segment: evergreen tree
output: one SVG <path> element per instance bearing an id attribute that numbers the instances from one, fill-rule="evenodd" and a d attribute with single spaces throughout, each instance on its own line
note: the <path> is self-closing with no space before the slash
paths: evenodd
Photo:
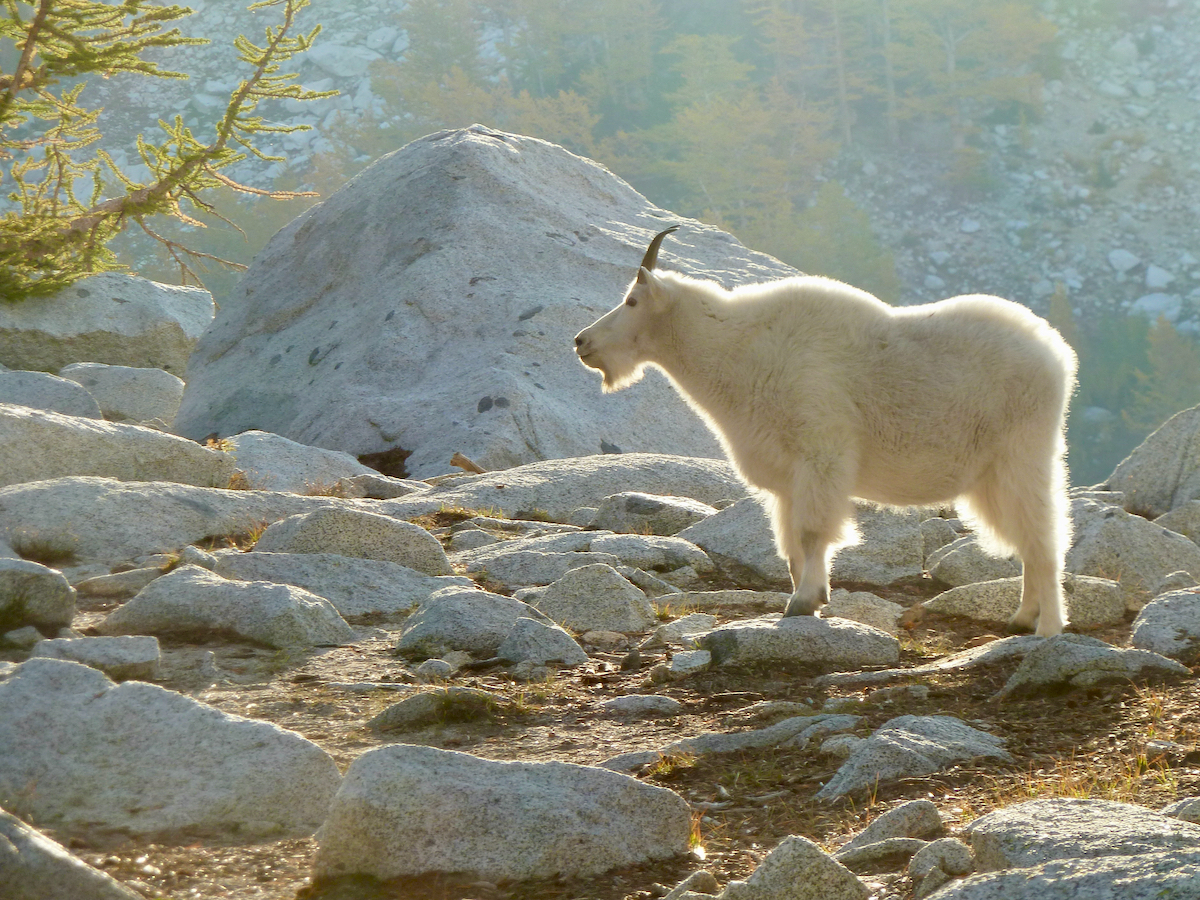
<path id="1" fill-rule="evenodd" d="M 1200 403 L 1200 350 L 1195 341 L 1180 332 L 1164 317 L 1160 317 L 1150 328 L 1147 338 L 1148 365 L 1143 369 L 1137 370 L 1133 404 L 1123 412 L 1124 418 L 1129 427 L 1138 432 L 1149 433 L 1179 411 L 1190 408 Z"/>
<path id="2" fill-rule="evenodd" d="M 13 206 L 0 219 L 0 299 L 11 302 L 56 291 L 87 274 L 120 268 L 109 243 L 132 222 L 156 239 L 177 264 L 184 279 L 198 280 L 190 265 L 210 255 L 194 251 L 152 230 L 148 220 L 164 215 L 198 226 L 197 214 L 221 215 L 203 195 L 221 187 L 284 199 L 296 194 L 263 191 L 239 183 L 221 171 L 250 155 L 269 160 L 253 143 L 261 133 L 297 131 L 301 126 L 270 125 L 255 113 L 261 101 L 286 98 L 311 99 L 329 94 L 306 91 L 280 70 L 280 63 L 310 47 L 320 28 L 292 37 L 296 15 L 309 0 L 262 0 L 249 9 L 281 8 L 281 24 L 268 28 L 261 47 L 242 35 L 234 45 L 248 73 L 233 92 L 210 140 L 202 141 L 177 117 L 159 122 L 163 135 L 156 144 L 139 135 L 137 150 L 151 177 L 138 183 L 122 171 L 105 150 L 83 153 L 102 136 L 96 126 L 100 111 L 81 104 L 87 77 L 131 73 L 152 77 L 183 78 L 183 73 L 167 71 L 145 57 L 149 51 L 203 42 L 165 27 L 192 12 L 185 7 L 156 5 L 148 0 L 125 0 L 116 4 L 78 0 L 2 0 L 6 15 L 0 19 L 0 37 L 12 41 L 20 55 L 12 71 L 0 71 L 0 161 L 6 168 Z"/>

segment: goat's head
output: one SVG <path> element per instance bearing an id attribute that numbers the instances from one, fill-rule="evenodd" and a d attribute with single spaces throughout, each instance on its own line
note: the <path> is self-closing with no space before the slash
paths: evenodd
<path id="1" fill-rule="evenodd" d="M 606 393 L 622 389 L 640 380 L 647 362 L 651 361 L 648 352 L 666 301 L 660 280 L 654 273 L 660 246 L 665 237 L 679 228 L 677 224 L 657 234 L 649 244 L 635 279 L 627 291 L 622 303 L 575 336 L 576 353 L 585 365 L 599 370 L 603 376 L 603 388 Z"/>

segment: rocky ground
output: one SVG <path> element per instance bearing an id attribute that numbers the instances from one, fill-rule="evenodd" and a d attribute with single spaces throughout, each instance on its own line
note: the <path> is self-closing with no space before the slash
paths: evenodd
<path id="1" fill-rule="evenodd" d="M 1182 466 L 1169 484 L 1165 460 L 1195 439 L 1197 411 L 1184 415 L 1113 474 L 1110 489 L 1077 495 L 1068 595 L 1076 633 L 1052 639 L 1002 636 L 1017 597 L 1011 561 L 986 559 L 950 511 L 859 512 L 863 542 L 837 558 L 834 595 L 824 617 L 777 620 L 787 595 L 762 514 L 722 461 L 630 454 L 545 462 L 506 471 L 415 481 L 372 475 L 350 457 L 255 433 L 203 448 L 148 428 L 0 404 L 0 454 L 14 448 L 48 467 L 0 490 L 0 521 L 12 549 L 0 552 L 0 746 L 2 805 L 141 897 L 382 898 L 652 898 L 686 881 L 693 895 L 764 900 L 804 886 L 827 898 L 979 896 L 1054 897 L 1126 883 L 1130 898 L 1190 878 L 1200 839 L 1188 802 L 1200 784 L 1197 591 L 1197 473 Z M 88 454 L 46 455 L 23 425 L 30 417 L 58 428 L 44 445 L 108 440 L 100 466 L 125 456 L 125 480 L 61 472 Z M 144 479 L 166 457 L 199 449 L 213 462 L 191 461 L 194 484 Z M 0 390 L 28 390 L 30 378 L 0 371 Z M 1132 515 L 1114 502 L 1128 498 L 1148 516 Z"/>
<path id="2" fill-rule="evenodd" d="M 393 739 L 462 751 L 496 759 L 561 760 L 594 765 L 623 750 L 662 747 L 685 736 L 765 725 L 785 714 L 763 706 L 773 701 L 817 707 L 839 700 L 874 727 L 900 712 L 954 716 L 1008 736 L 1012 763 L 964 763 L 936 776 L 889 784 L 830 805 L 812 798 L 838 765 L 809 751 L 765 749 L 666 761 L 641 777 L 683 794 L 696 810 L 700 854 L 586 878 L 493 884 L 445 875 L 426 875 L 377 886 L 355 878 L 315 887 L 309 882 L 315 839 L 175 846 L 135 840 L 64 840 L 82 858 L 149 896 L 305 898 L 595 898 L 601 900 L 656 897 L 697 869 L 710 870 L 720 884 L 749 875 L 768 852 L 789 834 L 805 835 L 832 852 L 887 809 L 914 798 L 936 802 L 949 836 L 981 813 L 1028 798 L 1089 796 L 1158 807 L 1193 794 L 1200 782 L 1200 760 L 1156 754 L 1146 746 L 1156 738 L 1194 746 L 1200 737 L 1200 694 L 1191 678 L 1178 677 L 1006 703 L 991 700 L 1015 665 L 1001 664 L 967 674 L 911 679 L 930 690 L 922 699 L 873 697 L 870 689 L 817 689 L 804 667 L 708 674 L 650 689 L 684 704 L 681 713 L 643 719 L 607 716 L 601 706 L 608 699 L 647 691 L 646 671 L 621 672 L 621 663 L 634 639 L 613 650 L 596 651 L 583 669 L 533 684 L 515 682 L 501 667 L 454 678 L 452 684 L 484 689 L 511 701 L 511 708 L 464 721 L 436 721 L 386 736 L 372 732 L 365 724 L 398 696 L 381 682 L 408 683 L 412 673 L 394 653 L 392 640 L 376 638 L 346 648 L 302 656 L 283 668 L 277 652 L 224 643 L 163 643 L 164 668 L 158 682 L 231 713 L 272 721 L 303 734 L 330 752 L 343 768 L 366 750 Z M 905 632 L 902 664 L 917 664 L 997 637 L 994 632 L 961 620 L 930 615 Z M 894 859 L 866 865 L 861 871 L 878 896 L 908 897 L 913 886 Z M 221 675 L 209 685 L 198 684 L 195 674 L 207 652 Z M 925 584 L 884 595 L 906 604 L 936 590 Z M 1127 641 L 1129 629 L 1118 626 L 1100 635 L 1115 644 Z M 744 617 L 745 608 L 715 609 L 720 621 Z M 643 666 L 653 666 L 665 653 L 644 653 Z"/>

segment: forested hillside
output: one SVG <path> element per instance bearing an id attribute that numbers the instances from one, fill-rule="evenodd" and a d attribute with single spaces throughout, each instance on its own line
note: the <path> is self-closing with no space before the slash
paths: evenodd
<path id="1" fill-rule="evenodd" d="M 314 188 L 327 195 L 377 157 L 431 131 L 478 122 L 551 140 L 604 163 L 661 206 L 716 224 L 804 271 L 837 276 L 903 304 L 971 291 L 1002 293 L 1050 317 L 1079 350 L 1083 367 L 1071 425 L 1071 461 L 1075 483 L 1097 482 L 1149 431 L 1174 412 L 1200 402 L 1200 249 L 1200 167 L 1194 156 L 1196 103 L 1200 101 L 1200 14 L 1185 2 L 954 0 L 413 0 L 403 4 L 325 2 L 304 12 L 326 28 L 300 68 L 306 86 L 341 89 L 341 97 L 276 108 L 280 121 L 310 123 L 315 129 L 280 139 L 285 165 L 247 161 L 237 177 L 272 188 Z M 146 128 L 152 104 L 179 104 L 189 122 L 203 120 L 206 96 L 232 79 L 217 40 L 209 49 L 178 48 L 174 66 L 194 73 L 190 88 L 153 97 L 122 95 L 119 80 L 101 85 L 114 135 Z M 224 209 L 249 236 L 218 226 L 187 237 L 208 251 L 246 259 L 309 200 L 273 205 L 231 199 Z M 193 31 L 210 36 L 246 29 L 245 15 L 222 4 L 198 2 Z M 123 252 L 148 274 L 170 277 L 131 242 Z M 210 285 L 219 298 L 231 276 L 212 272 Z"/>

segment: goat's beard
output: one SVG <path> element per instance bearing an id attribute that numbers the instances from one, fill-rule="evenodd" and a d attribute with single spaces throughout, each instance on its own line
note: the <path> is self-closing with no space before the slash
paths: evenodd
<path id="1" fill-rule="evenodd" d="M 645 371 L 645 363 L 635 363 L 630 368 L 620 369 L 611 366 L 600 369 L 603 375 L 602 389 L 604 393 L 614 393 L 632 385 L 641 380 Z"/>
<path id="2" fill-rule="evenodd" d="M 580 360 L 584 365 L 600 372 L 602 376 L 602 389 L 604 393 L 612 393 L 623 389 L 641 380 L 644 374 L 646 363 L 609 356 L 602 359 L 598 354 L 592 354 L 589 358 Z"/>

